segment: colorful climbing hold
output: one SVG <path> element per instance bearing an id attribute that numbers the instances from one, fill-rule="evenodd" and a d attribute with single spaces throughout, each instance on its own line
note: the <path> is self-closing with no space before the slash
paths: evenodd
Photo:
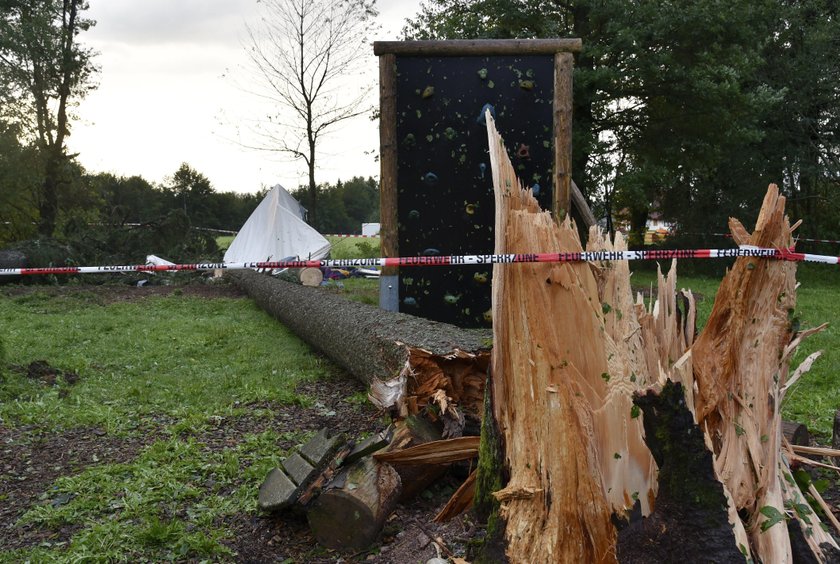
<path id="1" fill-rule="evenodd" d="M 531 188 L 533 196 L 537 196 L 540 194 L 541 188 L 539 184 L 538 183 L 534 183 Z"/>
<path id="2" fill-rule="evenodd" d="M 439 256 L 441 255 L 441 251 L 435 248 L 426 248 L 422 253 L 423 256 Z"/>
<path id="3" fill-rule="evenodd" d="M 423 182 L 428 185 L 433 186 L 437 184 L 439 179 L 435 173 L 431 172 L 427 172 L 423 177 Z"/>
<path id="4" fill-rule="evenodd" d="M 427 99 L 433 96 L 435 92 L 435 88 L 432 86 L 428 86 L 423 90 L 422 94 L 422 98 Z"/>
<path id="5" fill-rule="evenodd" d="M 481 162 L 479 165 L 480 174 L 480 178 L 483 179 L 485 178 L 486 170 L 487 167 L 485 163 Z"/>

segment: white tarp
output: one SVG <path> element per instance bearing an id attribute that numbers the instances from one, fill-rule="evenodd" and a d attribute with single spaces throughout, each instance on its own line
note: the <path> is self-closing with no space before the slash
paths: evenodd
<path id="1" fill-rule="evenodd" d="M 279 183 L 271 189 L 237 234 L 224 256 L 224 262 L 249 262 L 278 261 L 288 257 L 296 256 L 302 259 L 321 259 L 329 253 L 330 243 L 319 233 L 303 221 L 305 210 Z"/>

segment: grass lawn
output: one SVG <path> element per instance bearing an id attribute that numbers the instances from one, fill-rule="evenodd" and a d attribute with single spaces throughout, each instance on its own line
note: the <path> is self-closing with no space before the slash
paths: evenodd
<path id="1" fill-rule="evenodd" d="M 265 475 L 286 455 L 287 449 L 305 441 L 316 428 L 307 418 L 311 414 L 338 419 L 317 393 L 319 381 L 335 377 L 337 370 L 247 299 L 193 296 L 177 288 L 169 296 L 107 300 L 108 290 L 81 291 L 66 287 L 0 293 L 0 316 L 9 364 L 25 366 L 39 358 L 65 373 L 49 384 L 14 369 L 0 381 L 0 446 L 10 457 L 15 449 L 32 449 L 19 467 L 0 465 L 0 562 L 91 560 L 157 561 L 179 559 L 232 559 L 236 534 L 229 525 L 256 513 L 257 490 Z M 42 484 L 38 500 L 22 513 L 9 513 L 28 484 L 51 472 L 57 475 Z M 91 450 L 69 468 L 63 459 L 78 444 L 97 438 L 110 444 L 108 451 Z M 343 419 L 352 420 L 366 400 L 363 391 L 349 391 L 340 401 Z M 17 535 L 17 530 L 30 531 L 25 543 Z M 42 449 L 50 449 L 52 458 L 38 455 Z M 70 436 L 56 448 L 54 442 Z"/>
<path id="2" fill-rule="evenodd" d="M 834 413 L 840 406 L 840 281 L 836 268 L 828 265 L 806 264 L 798 266 L 797 279 L 801 285 L 797 292 L 797 304 L 794 317 L 798 319 L 802 329 L 814 327 L 828 321 L 829 325 L 826 330 L 805 340 L 791 362 L 791 372 L 812 352 L 820 350 L 824 353 L 814 364 L 810 371 L 788 392 L 783 408 L 783 418 L 802 423 L 823 442 L 831 441 Z M 688 288 L 704 297 L 698 303 L 698 328 L 702 327 L 708 319 L 720 281 L 718 277 L 688 276 L 678 275 L 678 288 Z M 632 283 L 634 287 L 647 287 L 656 280 L 654 273 L 646 270 L 633 273 Z"/>
<path id="3" fill-rule="evenodd" d="M 327 237 L 332 246 L 331 253 L 331 257 L 337 259 L 362 258 L 377 258 L 381 256 L 380 251 L 380 237 Z"/>

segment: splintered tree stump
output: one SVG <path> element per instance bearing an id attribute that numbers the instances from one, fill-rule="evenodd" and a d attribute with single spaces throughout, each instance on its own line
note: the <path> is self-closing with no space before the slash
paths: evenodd
<path id="1" fill-rule="evenodd" d="M 654 511 L 647 517 L 633 522 L 619 532 L 617 547 L 618 561 L 624 564 L 670 563 L 677 559 L 687 562 L 744 562 L 744 555 L 739 551 L 729 518 L 724 490 L 715 473 L 712 453 L 706 448 L 702 432 L 694 421 L 694 416 L 686 405 L 682 386 L 668 381 L 658 395 L 652 391 L 634 400 L 644 414 L 645 439 L 659 467 L 659 485 Z"/>
<path id="2" fill-rule="evenodd" d="M 382 529 L 386 520 L 396 506 L 402 488 L 399 475 L 389 464 L 377 462 L 371 456 L 360 460 L 338 475 L 334 481 L 323 490 L 321 494 L 312 504 L 306 514 L 311 529 L 318 543 L 327 548 L 346 550 L 363 550 L 376 540 Z"/>

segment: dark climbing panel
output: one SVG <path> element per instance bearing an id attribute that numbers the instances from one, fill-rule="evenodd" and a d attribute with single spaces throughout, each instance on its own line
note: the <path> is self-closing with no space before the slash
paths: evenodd
<path id="1" fill-rule="evenodd" d="M 490 108 L 521 181 L 532 187 L 543 208 L 550 210 L 552 202 L 554 55 L 525 56 L 416 57 L 402 56 L 396 58 L 397 211 L 399 255 L 403 256 L 481 254 L 494 252 L 494 198 L 483 109 Z M 430 267 L 399 269 L 399 311 L 465 327 L 490 326 L 492 267 Z"/>

